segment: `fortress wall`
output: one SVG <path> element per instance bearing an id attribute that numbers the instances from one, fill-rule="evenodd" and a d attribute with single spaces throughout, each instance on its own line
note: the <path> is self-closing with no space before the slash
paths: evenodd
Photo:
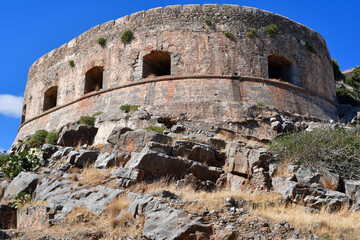
<path id="1" fill-rule="evenodd" d="M 67 43 L 38 59 L 30 68 L 24 99 L 26 114 L 25 122 L 18 135 L 23 136 L 32 132 L 25 129 L 53 128 L 58 125 L 58 118 L 67 112 L 67 121 L 75 121 L 82 115 L 90 115 L 92 108 L 97 111 L 104 111 L 108 102 L 115 104 L 163 104 L 169 102 L 210 101 L 238 101 L 245 104 L 262 102 L 266 105 L 305 114 L 326 118 L 335 118 L 336 112 L 334 105 L 335 94 L 331 60 L 324 40 L 319 34 L 309 28 L 278 15 L 253 8 L 228 5 L 207 4 L 202 6 L 198 5 L 171 6 L 143 11 L 96 26 Z M 283 56 L 291 62 L 295 70 L 292 84 L 317 93 L 330 101 L 321 100 L 302 92 L 293 93 L 291 89 L 283 86 L 281 90 L 275 86 L 257 82 L 243 83 L 241 89 L 230 80 L 218 79 L 210 79 L 197 80 L 198 86 L 191 86 L 195 82 L 190 80 L 156 83 L 145 84 L 114 91 L 84 100 L 30 122 L 26 122 L 43 114 L 44 92 L 52 86 L 58 86 L 57 107 L 84 97 L 85 73 L 95 66 L 104 66 L 103 85 L 104 90 L 148 79 L 142 78 L 143 57 L 154 50 L 159 51 L 168 51 L 171 55 L 171 76 L 204 75 L 231 75 L 268 78 L 268 56 L 273 55 Z M 264 27 L 272 23 L 276 24 L 280 31 L 274 38 L 265 36 Z M 121 33 L 126 29 L 131 29 L 135 38 L 128 44 L 121 43 Z M 259 36 L 252 39 L 245 36 L 250 28 L 255 28 Z M 316 48 L 316 53 L 309 52 L 304 45 L 307 41 Z M 95 41 L 100 37 L 107 38 L 106 46 L 102 47 Z M 232 39 L 226 38 L 222 31 L 230 31 L 233 35 Z M 86 106 L 86 102 L 96 101 L 91 99 L 97 99 L 97 106 Z M 204 19 L 211 19 L 214 24 L 209 27 L 204 23 Z M 69 65 L 69 59 L 76 63 L 72 69 Z M 270 93 L 263 99 L 264 92 Z M 296 96 L 289 100 L 289 94 Z"/>

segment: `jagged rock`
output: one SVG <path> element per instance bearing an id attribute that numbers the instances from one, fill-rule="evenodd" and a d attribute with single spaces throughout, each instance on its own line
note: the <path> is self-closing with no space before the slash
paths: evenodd
<path id="1" fill-rule="evenodd" d="M 80 149 L 80 150 L 76 152 L 74 151 L 70 153 L 68 159 L 70 164 L 73 164 L 79 167 L 83 167 L 87 165 L 95 162 L 100 152 L 99 151 L 91 150 Z"/>
<path id="2" fill-rule="evenodd" d="M 186 129 L 186 127 L 185 126 L 180 124 L 177 124 L 171 127 L 171 131 L 177 133 L 181 133 L 185 131 Z"/>
<path id="3" fill-rule="evenodd" d="M 289 165 L 288 170 L 291 173 L 296 177 L 297 182 L 304 184 L 309 184 L 309 185 L 314 183 L 320 185 L 318 186 L 334 190 L 340 190 L 341 188 L 341 179 L 339 175 L 335 173 L 330 172 L 329 170 L 321 166 L 301 165 L 302 166 L 296 165 Z"/>
<path id="4" fill-rule="evenodd" d="M 360 193 L 360 180 L 346 180 L 344 181 L 345 185 L 345 191 L 346 195 L 350 197 L 352 199 L 356 201 L 356 194 L 359 193 Z"/>
<path id="5" fill-rule="evenodd" d="M 106 152 L 102 153 L 100 153 L 97 158 L 95 162 L 95 168 L 105 168 L 112 167 L 117 165 L 116 162 L 116 156 L 115 154 L 111 154 Z"/>
<path id="6" fill-rule="evenodd" d="M 71 191 L 70 190 L 64 187 L 68 186 L 74 182 L 67 180 L 58 180 L 55 178 L 47 179 L 49 178 L 43 178 L 34 192 L 34 200 L 37 201 L 46 201 L 51 198 L 57 195 L 61 195 Z"/>
<path id="7" fill-rule="evenodd" d="M 206 143 L 213 147 L 215 149 L 219 151 L 226 148 L 226 142 L 224 140 L 216 138 L 215 138 L 212 137 L 207 139 Z"/>
<path id="8" fill-rule="evenodd" d="M 40 178 L 41 178 L 41 175 L 35 173 L 29 172 L 21 172 L 18 176 L 13 179 L 13 180 L 5 190 L 3 199 L 6 200 L 12 199 L 18 194 L 22 192 L 31 193 L 34 191 Z"/>
<path id="9" fill-rule="evenodd" d="M 129 207 L 129 209 L 133 217 L 144 215 L 145 216 L 145 220 L 143 232 L 144 237 L 148 239 L 187 239 L 188 236 L 196 232 L 201 232 L 205 234 L 207 239 L 209 239 L 212 232 L 211 225 L 206 225 L 190 219 L 188 214 L 183 211 L 169 207 L 166 203 L 162 203 L 161 200 L 150 195 L 136 195 L 131 197 L 133 198 L 132 202 Z"/>
<path id="10" fill-rule="evenodd" d="M 72 165 L 69 163 L 62 163 L 58 166 L 57 170 L 61 171 L 65 171 L 64 172 L 68 170 Z"/>
<path id="11" fill-rule="evenodd" d="M 172 152 L 172 146 L 165 144 L 163 144 L 155 142 L 148 142 L 145 147 L 144 150 L 145 151 L 149 150 L 165 154 L 171 156 Z"/>
<path id="12" fill-rule="evenodd" d="M 251 176 L 253 167 L 257 166 L 258 167 L 268 168 L 268 164 L 271 159 L 269 152 L 264 148 L 256 149 L 243 148 L 241 144 L 237 143 L 232 145 L 228 151 L 229 172 L 237 174 L 241 174 L 246 176 L 249 175 Z"/>
<path id="13" fill-rule="evenodd" d="M 194 161 L 188 160 L 183 160 L 179 158 L 171 157 L 167 155 L 161 153 L 149 151 L 143 151 L 137 154 L 132 154 L 132 157 L 126 165 L 127 168 L 134 168 L 146 171 L 146 177 L 152 179 L 155 177 L 167 176 L 171 176 L 179 179 L 183 176 L 188 173 L 193 173 L 198 179 L 215 181 L 221 175 L 222 171 L 221 169 L 212 167 L 208 167 L 204 165 Z"/>
<path id="14" fill-rule="evenodd" d="M 127 131 L 126 133 L 122 134 L 121 134 L 119 139 L 115 144 L 117 147 L 129 153 L 130 152 L 140 152 L 145 147 L 148 142 L 155 142 L 165 144 L 169 144 L 172 142 L 172 138 L 163 134 L 153 132 L 140 129 L 141 130 L 131 131 Z"/>
<path id="15" fill-rule="evenodd" d="M 2 204 L 0 206 L 0 232 L 2 228 L 3 229 L 7 229 L 16 228 L 17 226 L 16 209 L 8 205 Z M 0 234 L 0 239 L 4 239 L 2 238 L 1 237 L 1 232 Z"/>
<path id="16" fill-rule="evenodd" d="M 274 190 L 282 195 L 284 199 L 293 199 L 295 196 L 295 189 L 298 184 L 297 182 L 291 181 L 288 179 L 284 177 L 275 177 L 277 178 L 272 178 L 272 186 Z"/>
<path id="17" fill-rule="evenodd" d="M 279 121 L 273 121 L 275 122 L 271 122 L 271 129 L 279 133 L 282 132 L 283 128 L 282 127 L 282 123 Z"/>
<path id="18" fill-rule="evenodd" d="M 270 164 L 269 165 L 269 173 L 270 177 L 272 177 L 276 175 L 278 171 L 279 164 L 277 163 L 272 163 Z"/>
<path id="19" fill-rule="evenodd" d="M 218 167 L 223 165 L 223 160 L 225 159 L 217 159 L 216 156 L 215 152 L 216 150 L 212 147 L 208 145 L 187 141 L 181 140 L 179 140 L 175 142 L 172 153 L 173 156 L 179 156 L 192 160 L 202 163 L 204 163 L 210 166 L 218 166 Z"/>
<path id="20" fill-rule="evenodd" d="M 284 121 L 284 123 L 282 125 L 282 130 L 285 132 L 291 133 L 292 132 L 297 131 L 297 128 L 295 124 L 294 124 L 290 121 Z"/>
<path id="21" fill-rule="evenodd" d="M 92 144 L 97 133 L 98 129 L 94 127 L 86 125 L 71 124 L 68 126 L 63 128 L 61 132 L 59 134 L 59 138 L 57 144 L 63 146 L 68 146 L 75 147 L 79 145 L 87 144 L 91 145 Z"/>
<path id="22" fill-rule="evenodd" d="M 44 144 L 41 149 L 43 152 L 43 158 L 46 159 L 50 158 L 57 150 L 58 152 L 59 147 L 55 145 L 48 144 Z"/>
<path id="23" fill-rule="evenodd" d="M 58 151 L 57 151 L 50 157 L 54 160 L 58 160 L 64 157 L 68 156 L 69 153 L 75 150 L 74 149 L 73 147 L 64 147 L 66 148 L 59 147 Z"/>
<path id="24" fill-rule="evenodd" d="M 118 126 L 119 127 L 115 127 L 112 131 L 107 140 L 107 142 L 108 142 L 115 145 L 120 140 L 120 136 L 125 133 L 129 131 L 134 131 L 130 128 L 126 127 L 122 127 Z"/>
<path id="25" fill-rule="evenodd" d="M 118 178 L 115 183 L 116 183 L 117 186 L 122 187 L 127 187 L 133 184 L 142 180 L 144 176 L 144 172 L 138 169 L 118 168 L 117 169 L 111 172 L 110 175 L 111 178 Z"/>

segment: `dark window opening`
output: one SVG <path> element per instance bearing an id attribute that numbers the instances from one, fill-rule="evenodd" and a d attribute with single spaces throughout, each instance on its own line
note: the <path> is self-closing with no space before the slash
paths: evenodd
<path id="1" fill-rule="evenodd" d="M 143 62 L 143 77 L 145 78 L 151 76 L 159 76 L 170 75 L 171 73 L 171 61 L 170 54 L 169 52 L 161 51 L 153 51 L 145 56 L 144 55 Z"/>
<path id="2" fill-rule="evenodd" d="M 286 58 L 279 56 L 272 55 L 268 57 L 268 70 L 269 78 L 282 80 L 283 81 L 291 82 L 292 78 L 292 66 L 291 62 L 286 59 Z"/>
<path id="3" fill-rule="evenodd" d="M 22 112 L 21 123 L 22 125 L 25 121 L 26 113 L 26 103 L 23 107 Z"/>
<path id="4" fill-rule="evenodd" d="M 85 74 L 85 83 L 84 94 L 102 89 L 103 83 L 103 71 L 104 71 L 103 67 L 95 67 L 91 69 Z"/>
<path id="5" fill-rule="evenodd" d="M 56 107 L 57 103 L 57 95 L 58 87 L 56 86 L 50 88 L 45 92 L 44 97 L 43 111 L 46 111 L 54 107 Z"/>

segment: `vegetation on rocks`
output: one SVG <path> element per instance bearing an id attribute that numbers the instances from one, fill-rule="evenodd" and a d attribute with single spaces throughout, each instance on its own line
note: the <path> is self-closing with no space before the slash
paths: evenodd
<path id="1" fill-rule="evenodd" d="M 49 132 L 47 136 L 46 137 L 46 143 L 54 145 L 57 143 L 59 136 L 57 132 Z"/>
<path id="2" fill-rule="evenodd" d="M 127 112 L 125 113 L 133 112 L 137 111 L 140 107 L 139 105 L 134 105 L 127 104 L 120 106 L 120 110 Z"/>
<path id="3" fill-rule="evenodd" d="M 350 89 L 340 88 L 336 88 L 336 93 L 339 103 L 344 104 L 349 104 L 355 107 L 360 107 L 360 94 L 354 91 L 348 90 Z"/>
<path id="4" fill-rule="evenodd" d="M 256 37 L 257 35 L 256 30 L 253 28 L 249 29 L 249 30 L 246 34 L 247 37 L 252 38 Z"/>
<path id="5" fill-rule="evenodd" d="M 69 63 L 70 67 L 74 68 L 73 67 L 75 66 L 75 62 L 72 60 L 70 60 Z"/>
<path id="6" fill-rule="evenodd" d="M 233 34 L 229 31 L 224 31 L 223 33 L 227 38 L 231 39 L 233 36 Z"/>
<path id="7" fill-rule="evenodd" d="M 82 124 L 87 125 L 93 127 L 95 124 L 96 119 L 95 116 L 87 116 L 83 115 L 85 116 L 81 116 L 79 120 L 79 123 Z"/>
<path id="8" fill-rule="evenodd" d="M 304 164 L 325 165 L 339 173 L 343 178 L 350 179 L 360 179 L 360 127 L 350 129 L 334 128 L 336 129 L 324 127 L 310 131 L 304 131 L 298 132 L 275 139 L 270 144 L 270 150 L 277 161 L 289 161 L 294 162 L 297 164 Z"/>
<path id="9" fill-rule="evenodd" d="M 164 133 L 162 132 L 166 129 L 165 128 L 157 126 L 149 126 L 143 129 L 147 130 L 159 133 Z"/>
<path id="10" fill-rule="evenodd" d="M 39 148 L 44 144 L 45 144 L 47 136 L 48 136 L 49 132 L 43 129 L 39 129 L 41 130 L 37 130 L 31 137 L 27 143 L 30 149 L 31 148 Z"/>
<path id="11" fill-rule="evenodd" d="M 209 19 L 205 19 L 204 21 L 207 26 L 211 26 L 212 25 L 212 21 Z"/>
<path id="12" fill-rule="evenodd" d="M 97 39 L 97 43 L 102 46 L 104 46 L 106 43 L 107 39 L 105 38 L 101 38 L 103 37 Z"/>
<path id="13" fill-rule="evenodd" d="M 130 30 L 128 29 L 124 31 L 121 36 L 121 41 L 124 43 L 130 43 L 133 38 L 133 32 Z"/>
<path id="14" fill-rule="evenodd" d="M 31 201 L 32 197 L 31 198 L 31 194 L 23 192 L 21 192 L 15 196 L 15 202 L 12 203 L 11 206 L 16 209 L 21 208 L 19 207 L 26 203 Z"/>
<path id="15" fill-rule="evenodd" d="M 331 59 L 332 63 L 333 69 L 335 80 L 337 80 L 341 77 L 342 73 L 341 74 L 340 68 L 338 62 L 334 59 L 333 58 Z"/>
<path id="16" fill-rule="evenodd" d="M 305 46 L 307 50 L 313 53 L 316 53 L 316 51 L 314 47 L 311 43 L 307 42 L 306 42 Z"/>
<path id="17" fill-rule="evenodd" d="M 360 68 L 355 68 L 353 71 L 353 78 L 358 79 L 356 80 L 360 80 Z"/>
<path id="18" fill-rule="evenodd" d="M 279 30 L 278 26 L 275 24 L 270 24 L 265 27 L 265 32 L 268 37 L 274 37 L 277 33 L 278 35 Z"/>
<path id="19" fill-rule="evenodd" d="M 20 172 L 25 171 L 35 171 L 39 166 L 39 159 L 36 154 L 36 149 L 32 149 L 28 152 L 25 151 L 20 153 L 14 154 L 6 154 L 0 155 L 0 171 L 2 172 L 6 175 L 11 178 L 15 178 Z"/>

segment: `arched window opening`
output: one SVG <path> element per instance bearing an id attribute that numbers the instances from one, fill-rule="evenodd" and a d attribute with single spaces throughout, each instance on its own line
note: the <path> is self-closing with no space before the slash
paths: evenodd
<path id="1" fill-rule="evenodd" d="M 23 107 L 22 112 L 21 123 L 22 125 L 25 121 L 26 115 L 26 104 L 24 104 Z"/>
<path id="2" fill-rule="evenodd" d="M 268 57 L 268 70 L 269 78 L 276 79 L 284 81 L 291 82 L 293 73 L 292 72 L 292 63 L 285 58 L 281 56 L 272 55 Z"/>
<path id="3" fill-rule="evenodd" d="M 85 83 L 84 94 L 102 89 L 103 83 L 103 71 L 104 71 L 103 67 L 101 67 L 97 66 L 89 70 L 85 75 Z"/>
<path id="4" fill-rule="evenodd" d="M 171 73 L 171 61 L 170 54 L 169 52 L 161 51 L 152 51 L 151 53 L 144 56 L 143 61 L 143 79 L 152 75 L 155 76 L 159 76 L 170 75 Z"/>
<path id="5" fill-rule="evenodd" d="M 54 86 L 50 88 L 45 92 L 44 97 L 43 111 L 46 111 L 54 107 L 56 107 L 57 103 L 57 97 L 58 87 L 56 86 Z"/>

